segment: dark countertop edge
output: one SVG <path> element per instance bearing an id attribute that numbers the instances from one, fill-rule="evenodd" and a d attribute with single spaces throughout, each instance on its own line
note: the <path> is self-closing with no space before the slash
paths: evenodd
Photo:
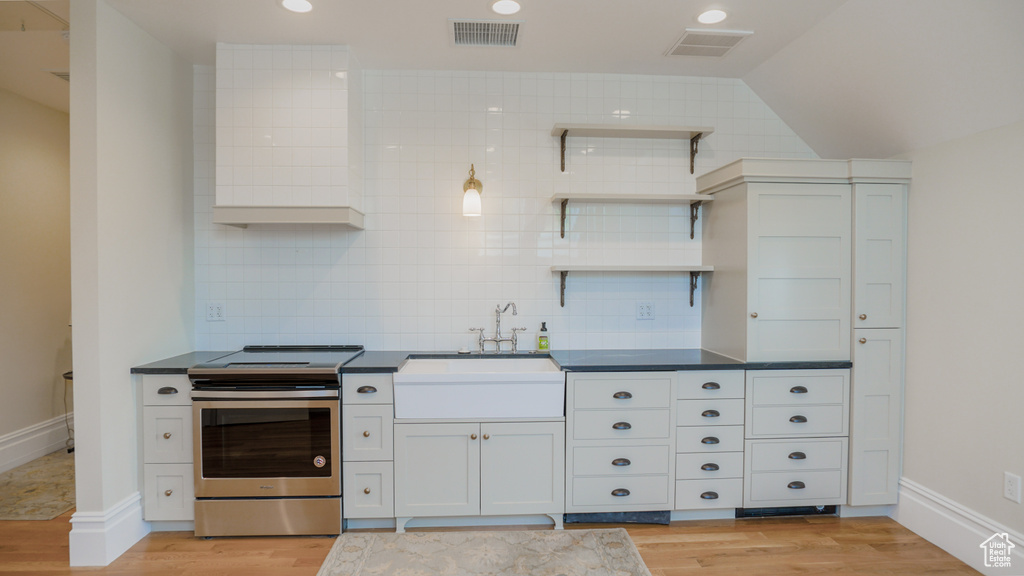
<path id="1" fill-rule="evenodd" d="M 131 367 L 130 374 L 186 374 L 188 368 L 196 364 L 207 362 L 220 357 L 233 353 L 235 351 L 195 351 L 160 360 L 140 366 Z"/>

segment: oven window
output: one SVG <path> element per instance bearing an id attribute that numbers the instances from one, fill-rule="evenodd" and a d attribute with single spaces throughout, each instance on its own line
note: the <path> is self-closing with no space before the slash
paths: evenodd
<path id="1" fill-rule="evenodd" d="M 331 408 L 210 408 L 201 409 L 201 446 L 202 476 L 208 478 L 331 477 Z"/>

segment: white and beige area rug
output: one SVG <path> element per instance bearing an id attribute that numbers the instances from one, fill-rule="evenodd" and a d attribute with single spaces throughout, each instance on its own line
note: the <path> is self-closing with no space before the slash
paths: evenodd
<path id="1" fill-rule="evenodd" d="M 594 530 L 441 532 L 389 533 L 347 533 L 338 537 L 317 576 L 543 576 L 651 576 L 635 546 L 623 528 Z"/>
<path id="2" fill-rule="evenodd" d="M 0 474 L 0 520 L 50 520 L 69 510 L 75 506 L 75 488 L 74 455 L 60 450 Z"/>

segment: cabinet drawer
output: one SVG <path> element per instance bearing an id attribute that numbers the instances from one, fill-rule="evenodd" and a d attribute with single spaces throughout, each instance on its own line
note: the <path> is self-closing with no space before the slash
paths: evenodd
<path id="1" fill-rule="evenodd" d="M 748 387 L 746 399 L 754 406 L 783 405 L 842 404 L 847 401 L 849 386 L 849 370 L 832 370 L 830 371 L 813 371 L 809 374 L 802 374 L 798 371 L 784 371 L 780 373 L 770 371 L 748 372 Z"/>
<path id="2" fill-rule="evenodd" d="M 748 493 L 744 503 L 744 507 L 755 507 L 781 505 L 817 505 L 844 504 L 845 496 L 844 473 L 838 469 L 828 471 L 764 472 L 758 472 L 750 474 Z"/>
<path id="3" fill-rule="evenodd" d="M 828 406 L 770 406 L 754 407 L 750 412 L 750 419 L 747 423 L 747 432 L 749 437 L 768 436 L 835 436 L 846 435 L 848 428 L 847 411 L 845 405 L 832 405 Z"/>
<path id="4" fill-rule="evenodd" d="M 186 375 L 143 375 L 142 380 L 142 401 L 143 405 L 161 406 L 191 406 L 190 394 L 191 384 Z"/>
<path id="5" fill-rule="evenodd" d="M 743 483 L 742 478 L 732 478 L 728 479 L 702 480 L 680 480 L 675 483 L 675 509 L 680 510 L 715 508 L 738 508 L 743 506 Z"/>
<path id="6" fill-rule="evenodd" d="M 343 505 L 345 518 L 394 518 L 394 471 L 392 462 L 357 462 L 355 463 L 345 463 L 343 471 Z"/>
<path id="7" fill-rule="evenodd" d="M 744 454 L 740 452 L 727 452 L 723 453 L 699 454 L 680 454 L 676 456 L 676 480 L 698 480 L 720 478 L 742 478 L 743 474 Z"/>
<path id="8" fill-rule="evenodd" d="M 730 370 L 728 371 L 679 371 L 679 378 L 680 382 L 676 395 L 678 399 L 728 398 L 743 398 L 745 385 L 744 370 Z"/>
<path id="9" fill-rule="evenodd" d="M 148 521 L 187 521 L 194 520 L 194 489 L 193 466 L 189 464 L 145 464 L 144 469 L 144 519 Z"/>
<path id="10" fill-rule="evenodd" d="M 393 407 L 389 405 L 344 405 L 342 411 L 342 451 L 343 461 L 386 461 L 393 460 Z"/>
<path id="11" fill-rule="evenodd" d="M 580 377 L 575 380 L 573 400 L 573 406 L 577 409 L 644 408 L 668 408 L 671 397 L 671 377 L 667 377 L 656 379 L 610 378 L 598 378 Z"/>
<path id="12" fill-rule="evenodd" d="M 669 509 L 669 476 L 658 476 L 589 477 L 572 479 L 573 485 L 572 506 L 583 506 L 620 507 L 624 509 Z"/>
<path id="13" fill-rule="evenodd" d="M 146 464 L 155 463 L 193 463 L 192 407 L 188 406 L 145 406 L 143 410 L 143 449 Z"/>
<path id="14" fill-rule="evenodd" d="M 392 374 L 342 374 L 342 405 L 365 404 L 394 404 L 394 399 Z"/>
<path id="15" fill-rule="evenodd" d="M 744 426 L 727 426 L 725 427 L 680 427 L 676 429 L 676 450 L 680 453 L 735 452 L 742 452 L 744 441 Z"/>
<path id="16" fill-rule="evenodd" d="M 697 400 L 677 400 L 677 426 L 709 426 L 740 425 L 744 424 L 744 399 L 701 399 Z"/>
<path id="17" fill-rule="evenodd" d="M 670 461 L 669 447 L 665 446 L 627 446 L 605 447 L 573 447 L 572 452 L 572 475 L 579 476 L 614 475 L 618 476 L 646 474 L 668 474 Z"/>
<path id="18" fill-rule="evenodd" d="M 574 412 L 574 421 L 573 438 L 578 439 L 624 439 L 647 438 L 670 438 L 670 422 L 669 409 L 664 410 L 614 410 L 580 411 Z"/>
<path id="19" fill-rule="evenodd" d="M 747 450 L 749 461 L 749 469 L 753 472 L 770 471 L 817 470 L 836 470 L 843 469 L 847 460 L 847 441 L 844 437 L 826 440 L 788 441 L 747 441 Z"/>

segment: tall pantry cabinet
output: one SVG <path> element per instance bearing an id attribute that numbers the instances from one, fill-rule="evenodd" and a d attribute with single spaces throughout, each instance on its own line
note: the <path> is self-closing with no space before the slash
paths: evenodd
<path id="1" fill-rule="evenodd" d="M 742 159 L 697 178 L 698 194 L 713 194 L 715 201 L 704 206 L 703 264 L 715 267 L 713 273 L 702 275 L 702 347 L 747 362 L 852 361 L 849 401 L 848 505 L 883 505 L 896 503 L 901 463 L 906 222 L 906 196 L 911 173 L 910 162 L 881 160 Z"/>

